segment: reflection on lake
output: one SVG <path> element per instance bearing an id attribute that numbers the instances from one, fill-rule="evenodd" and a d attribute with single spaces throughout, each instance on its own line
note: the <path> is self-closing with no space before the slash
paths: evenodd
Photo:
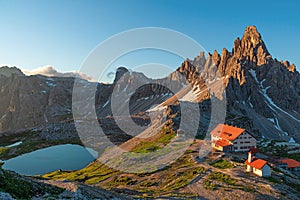
<path id="1" fill-rule="evenodd" d="M 46 148 L 42 149 L 13 158 L 6 161 L 2 168 L 7 170 L 11 170 L 24 175 L 39 175 L 47 173 L 53 171 L 61 169 L 62 170 L 76 170 L 80 169 L 84 167 L 91 162 L 97 157 L 98 153 L 92 149 L 83 147 L 78 145 L 64 144 L 66 145 L 59 145 Z"/>

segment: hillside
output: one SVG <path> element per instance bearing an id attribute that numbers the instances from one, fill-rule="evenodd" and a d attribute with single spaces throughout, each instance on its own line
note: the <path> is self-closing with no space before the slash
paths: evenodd
<path id="1" fill-rule="evenodd" d="M 245 172 L 245 166 L 242 161 L 246 154 L 226 154 L 224 157 L 223 153 L 213 152 L 204 158 L 199 159 L 198 155 L 199 147 L 202 141 L 196 141 L 181 157 L 167 167 L 148 173 L 127 173 L 110 168 L 98 161 L 93 162 L 83 169 L 69 172 L 57 171 L 44 175 L 43 178 L 60 181 L 66 181 L 71 180 L 77 183 L 90 185 L 96 188 L 102 188 L 124 194 L 130 195 L 137 198 L 176 198 L 180 199 L 185 198 L 212 199 L 222 199 L 226 198 L 235 199 L 245 198 L 250 199 L 300 199 L 300 182 L 299 178 L 287 172 L 283 172 L 278 169 L 273 169 L 271 178 L 262 178 Z M 138 146 L 139 153 L 148 153 L 156 150 L 147 148 L 148 146 Z M 135 147 L 133 151 L 138 150 Z"/>
<path id="2" fill-rule="evenodd" d="M 231 51 L 223 49 L 221 54 L 215 51 L 206 55 L 202 52 L 193 59 L 187 59 L 173 72 L 164 78 L 153 80 L 138 72 L 133 72 L 123 67 L 118 67 L 114 82 L 110 84 L 96 83 L 73 77 L 50 77 L 39 75 L 25 76 L 18 68 L 0 67 L 0 159 L 4 160 L 45 147 L 68 143 L 85 145 L 98 151 L 100 157 L 81 170 L 71 171 L 58 170 L 38 177 L 25 177 L 13 174 L 11 179 L 30 181 L 51 185 L 66 189 L 72 187 L 71 196 L 80 193 L 92 198 L 98 195 L 111 195 L 117 198 L 162 198 L 245 199 L 300 199 L 300 177 L 272 166 L 272 178 L 261 178 L 245 172 L 245 166 L 243 162 L 246 158 L 245 153 L 224 154 L 210 150 L 210 132 L 219 122 L 246 129 L 259 140 L 263 153 L 269 153 L 278 156 L 290 157 L 299 160 L 299 146 L 290 145 L 288 141 L 300 142 L 300 75 L 295 66 L 287 61 L 279 61 L 270 54 L 262 37 L 255 26 L 248 26 L 242 37 L 235 40 Z M 18 194 L 6 188 L 8 183 L 0 186 L 0 191 L 12 194 L 16 199 Z M 11 172 L 1 171 L 0 178 L 5 179 Z M 6 146 L 21 140 L 21 145 L 10 147 Z M 74 94 L 74 87 L 80 91 L 79 95 Z M 275 145 L 279 140 L 283 145 Z M 42 190 L 41 195 L 46 195 Z"/>
<path id="3" fill-rule="evenodd" d="M 124 68 L 119 68 L 114 84 L 98 84 L 95 99 L 95 103 L 98 119 L 105 118 L 111 115 L 111 95 L 113 91 L 117 92 L 120 100 L 129 101 L 131 114 L 147 111 L 151 107 L 165 101 L 177 92 L 183 93 L 181 101 L 199 102 L 201 108 L 206 111 L 208 116 L 211 108 L 211 97 L 221 99 L 224 94 L 227 114 L 226 120 L 235 125 L 250 129 L 267 138 L 272 138 L 288 140 L 292 137 L 299 142 L 300 87 L 300 76 L 294 65 L 286 61 L 279 61 L 270 55 L 260 34 L 253 25 L 246 29 L 242 39 L 237 38 L 231 52 L 224 48 L 221 55 L 215 51 L 205 57 L 203 52 L 192 60 L 187 59 L 177 70 L 164 79 L 152 80 L 139 73 L 130 73 Z M 47 77 L 38 75 L 25 76 L 16 68 L 1 68 L 0 83 L 1 87 L 0 112 L 0 133 L 22 131 L 37 128 L 46 130 L 46 126 L 55 127 L 61 127 L 61 123 L 72 119 L 72 95 L 74 78 L 58 77 Z M 81 80 L 77 82 L 86 91 L 93 89 L 96 83 Z M 184 85 L 191 86 L 197 99 L 193 99 L 182 91 L 187 89 Z M 197 134 L 205 134 L 207 119 L 199 129 L 203 129 Z M 241 121 L 235 122 L 231 118 L 245 118 L 246 122 Z M 122 115 L 124 109 L 121 105 L 117 111 Z M 72 130 L 70 134 L 76 135 L 76 131 Z M 136 90 L 136 85 L 144 85 Z M 219 92 L 214 94 L 210 90 Z M 56 134 L 50 131 L 49 135 Z M 173 87 L 168 88 L 162 85 Z"/>

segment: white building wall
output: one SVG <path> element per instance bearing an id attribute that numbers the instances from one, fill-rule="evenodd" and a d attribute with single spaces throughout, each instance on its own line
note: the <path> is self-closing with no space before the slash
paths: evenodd
<path id="1" fill-rule="evenodd" d="M 253 173 L 259 176 L 264 177 L 270 177 L 271 175 L 271 170 L 270 166 L 266 164 L 261 170 L 259 169 L 253 168 Z"/>
<path id="2" fill-rule="evenodd" d="M 233 141 L 234 152 L 235 151 L 249 151 L 249 147 L 256 147 L 256 139 L 251 135 L 249 133 L 245 131 L 246 132 L 244 132 Z"/>
<path id="3" fill-rule="evenodd" d="M 253 168 L 249 165 L 247 165 L 247 170 L 245 171 L 250 172 L 254 171 L 253 170 Z"/>
<path id="4" fill-rule="evenodd" d="M 262 176 L 263 174 L 262 170 L 261 170 L 254 168 L 253 169 L 253 173 L 259 176 Z"/>

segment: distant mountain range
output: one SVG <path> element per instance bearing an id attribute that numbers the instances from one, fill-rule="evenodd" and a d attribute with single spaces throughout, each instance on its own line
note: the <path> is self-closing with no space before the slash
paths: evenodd
<path id="1" fill-rule="evenodd" d="M 95 103 L 98 119 L 107 119 L 112 115 L 111 102 L 113 90 L 117 91 L 120 96 L 124 95 L 123 102 L 129 101 L 131 116 L 146 115 L 149 109 L 156 109 L 160 107 L 168 107 L 168 114 L 176 112 L 180 116 L 178 109 L 178 100 L 191 102 L 199 104 L 201 118 L 198 134 L 205 134 L 210 118 L 211 98 L 216 98 L 223 102 L 225 99 L 227 114 L 225 122 L 250 130 L 256 134 L 267 138 L 288 140 L 292 137 L 300 143 L 300 75 L 296 70 L 296 66 L 286 61 L 279 61 L 273 58 L 268 51 L 265 44 L 255 26 L 248 26 L 245 31 L 243 37 L 235 39 L 232 51 L 223 48 L 221 55 L 216 51 L 205 56 L 203 52 L 192 60 L 188 59 L 184 61 L 178 69 L 163 79 L 153 80 L 140 73 L 135 72 L 129 73 L 127 69 L 122 67 L 117 69 L 115 81 L 111 84 L 96 83 L 81 79 L 80 83 L 88 90 L 97 84 L 96 99 Z M 33 129 L 43 129 L 51 127 L 55 129 L 55 124 L 73 123 L 72 108 L 72 94 L 75 77 L 50 77 L 39 75 L 26 76 L 17 68 L 1 67 L 0 72 L 0 133 L 9 132 L 18 132 Z M 178 124 L 178 118 L 173 116 L 174 126 Z M 120 101 L 120 115 L 124 105 Z M 144 85 L 135 91 L 136 85 Z M 168 88 L 161 85 L 172 85 L 173 88 Z M 192 86 L 191 90 L 185 89 L 187 85 Z M 194 95 L 189 95 L 192 90 Z M 211 90 L 215 91 L 212 96 Z M 74 127 L 72 131 L 76 134 Z M 209 84 L 211 88 L 207 89 Z"/>

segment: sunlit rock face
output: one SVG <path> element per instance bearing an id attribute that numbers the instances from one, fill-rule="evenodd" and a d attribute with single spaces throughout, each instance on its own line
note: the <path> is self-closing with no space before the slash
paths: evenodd
<path id="1" fill-rule="evenodd" d="M 195 103 L 199 103 L 199 107 L 203 108 L 205 115 L 209 113 L 211 97 L 221 101 L 226 100 L 226 110 L 229 115 L 243 116 L 250 120 L 246 122 L 238 121 L 235 125 L 257 130 L 263 136 L 273 138 L 288 139 L 292 137 L 299 142 L 300 118 L 300 76 L 294 64 L 272 58 L 262 37 L 255 26 L 250 26 L 245 29 L 242 37 L 235 40 L 231 51 L 224 48 L 221 53 L 215 51 L 206 55 L 202 52 L 193 59 L 187 59 L 172 73 L 168 77 L 156 80 L 149 79 L 142 73 L 132 72 L 123 67 L 118 68 L 113 84 L 92 83 L 85 80 L 80 80 L 84 93 L 95 89 L 95 99 L 92 103 L 86 99 L 86 106 L 93 104 L 99 119 L 112 116 L 111 102 L 112 94 L 117 94 L 120 99 L 116 101 L 120 108 L 117 115 L 121 115 L 125 109 L 124 102 L 129 102 L 130 115 L 134 116 L 139 113 L 146 113 L 149 109 L 161 104 L 169 106 L 180 101 L 187 101 Z M 15 131 L 40 127 L 56 127 L 48 125 L 73 121 L 72 110 L 72 95 L 74 78 L 60 77 L 49 77 L 38 75 L 26 76 L 17 68 L 1 67 L 0 72 L 0 132 Z M 185 93 L 183 91 L 188 85 L 195 95 L 192 97 L 189 92 Z M 204 127 L 210 122 L 208 118 L 199 123 Z M 179 92 L 181 97 L 172 95 Z"/>

